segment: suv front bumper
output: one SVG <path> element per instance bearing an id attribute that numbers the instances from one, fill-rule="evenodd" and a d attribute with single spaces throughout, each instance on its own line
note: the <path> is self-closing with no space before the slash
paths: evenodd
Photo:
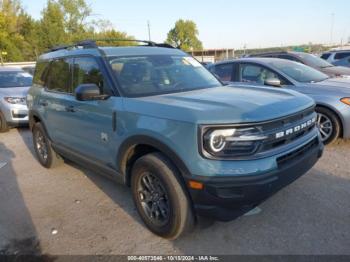
<path id="1" fill-rule="evenodd" d="M 17 126 L 28 125 L 29 120 L 28 115 L 28 109 L 26 105 L 16 104 L 8 104 L 8 103 L 2 105 L 1 110 L 2 111 L 9 126 Z"/>
<path id="2" fill-rule="evenodd" d="M 215 177 L 207 177 L 193 176 L 192 179 L 201 183 L 205 186 L 202 190 L 189 189 L 197 215 L 211 218 L 222 221 L 230 221 L 244 214 L 271 196 L 284 187 L 291 183 L 311 169 L 322 155 L 324 147 L 318 136 L 307 144 L 291 153 L 283 156 L 278 160 L 278 169 L 256 176 L 224 177 L 215 176 Z"/>

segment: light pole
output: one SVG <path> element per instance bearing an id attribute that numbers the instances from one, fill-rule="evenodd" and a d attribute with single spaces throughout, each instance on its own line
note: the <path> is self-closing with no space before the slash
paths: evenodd
<path id="1" fill-rule="evenodd" d="M 147 21 L 148 33 L 149 41 L 151 41 L 151 34 L 150 21 L 149 20 Z"/>
<path id="2" fill-rule="evenodd" d="M 330 45 L 332 45 L 333 41 L 333 36 L 334 24 L 334 20 L 335 14 L 333 13 L 331 13 L 331 21 L 330 36 Z"/>

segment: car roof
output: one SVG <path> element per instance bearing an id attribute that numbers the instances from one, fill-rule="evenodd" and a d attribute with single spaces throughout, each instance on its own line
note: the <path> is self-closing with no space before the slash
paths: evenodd
<path id="1" fill-rule="evenodd" d="M 271 55 L 282 54 L 287 54 L 299 56 L 297 55 L 302 54 L 304 55 L 304 54 L 308 55 L 309 53 L 304 52 L 300 51 L 276 51 L 274 52 L 266 52 L 253 54 L 251 55 L 252 57 L 257 56 Z"/>
<path id="2" fill-rule="evenodd" d="M 0 66 L 0 72 L 16 72 L 20 71 L 21 72 L 24 70 L 19 67 L 12 67 Z"/>
<path id="3" fill-rule="evenodd" d="M 265 65 L 268 65 L 273 62 L 282 61 L 293 62 L 288 60 L 278 58 L 262 57 L 250 57 L 246 58 L 241 58 L 229 60 L 222 61 L 214 64 L 215 65 L 217 65 L 229 63 L 235 62 L 233 63 L 244 62 L 254 62 Z"/>
<path id="4" fill-rule="evenodd" d="M 56 58 L 61 58 L 69 56 L 89 55 L 98 56 L 110 57 L 117 56 L 122 56 L 145 55 L 189 55 L 179 49 L 173 48 L 160 47 L 150 46 L 129 46 L 127 47 L 109 47 L 87 48 L 83 48 L 63 49 L 47 53 L 40 56 L 39 60 L 48 60 Z"/>
<path id="5" fill-rule="evenodd" d="M 346 52 L 350 52 L 350 49 L 346 49 L 348 50 L 332 50 L 325 52 L 328 53 L 339 53 Z"/>

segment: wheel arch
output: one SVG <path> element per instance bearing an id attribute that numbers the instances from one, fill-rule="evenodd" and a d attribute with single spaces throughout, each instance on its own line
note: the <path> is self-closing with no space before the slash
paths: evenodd
<path id="1" fill-rule="evenodd" d="M 41 123 L 45 131 L 48 137 L 50 141 L 51 139 L 47 130 L 45 123 L 40 116 L 40 114 L 38 112 L 34 111 L 31 110 L 29 113 L 29 127 L 31 131 L 32 131 L 35 124 L 39 122 Z"/>
<path id="2" fill-rule="evenodd" d="M 118 151 L 117 158 L 117 166 L 124 179 L 124 183 L 128 186 L 130 186 L 131 174 L 130 169 L 137 159 L 149 153 L 158 152 L 162 154 L 176 167 L 179 172 L 181 176 L 182 182 L 185 183 L 185 177 L 191 175 L 186 165 L 178 155 L 168 146 L 164 143 L 154 138 L 147 136 L 141 135 L 137 135 L 129 138 L 123 142 Z"/>
<path id="3" fill-rule="evenodd" d="M 320 107 L 330 111 L 336 116 L 339 122 L 340 126 L 340 133 L 339 137 L 342 138 L 343 138 L 344 130 L 344 121 L 340 113 L 336 110 L 338 109 L 333 108 L 333 107 L 323 103 L 316 103 L 316 108 L 320 108 Z"/>

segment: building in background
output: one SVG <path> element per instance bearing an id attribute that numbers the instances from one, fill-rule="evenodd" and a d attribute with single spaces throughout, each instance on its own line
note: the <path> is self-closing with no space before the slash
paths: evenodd
<path id="1" fill-rule="evenodd" d="M 226 60 L 234 58 L 235 54 L 235 50 L 233 49 L 205 49 L 207 50 L 197 51 L 192 51 L 191 54 L 193 56 L 199 61 L 205 63 L 214 63 L 218 61 Z"/>

